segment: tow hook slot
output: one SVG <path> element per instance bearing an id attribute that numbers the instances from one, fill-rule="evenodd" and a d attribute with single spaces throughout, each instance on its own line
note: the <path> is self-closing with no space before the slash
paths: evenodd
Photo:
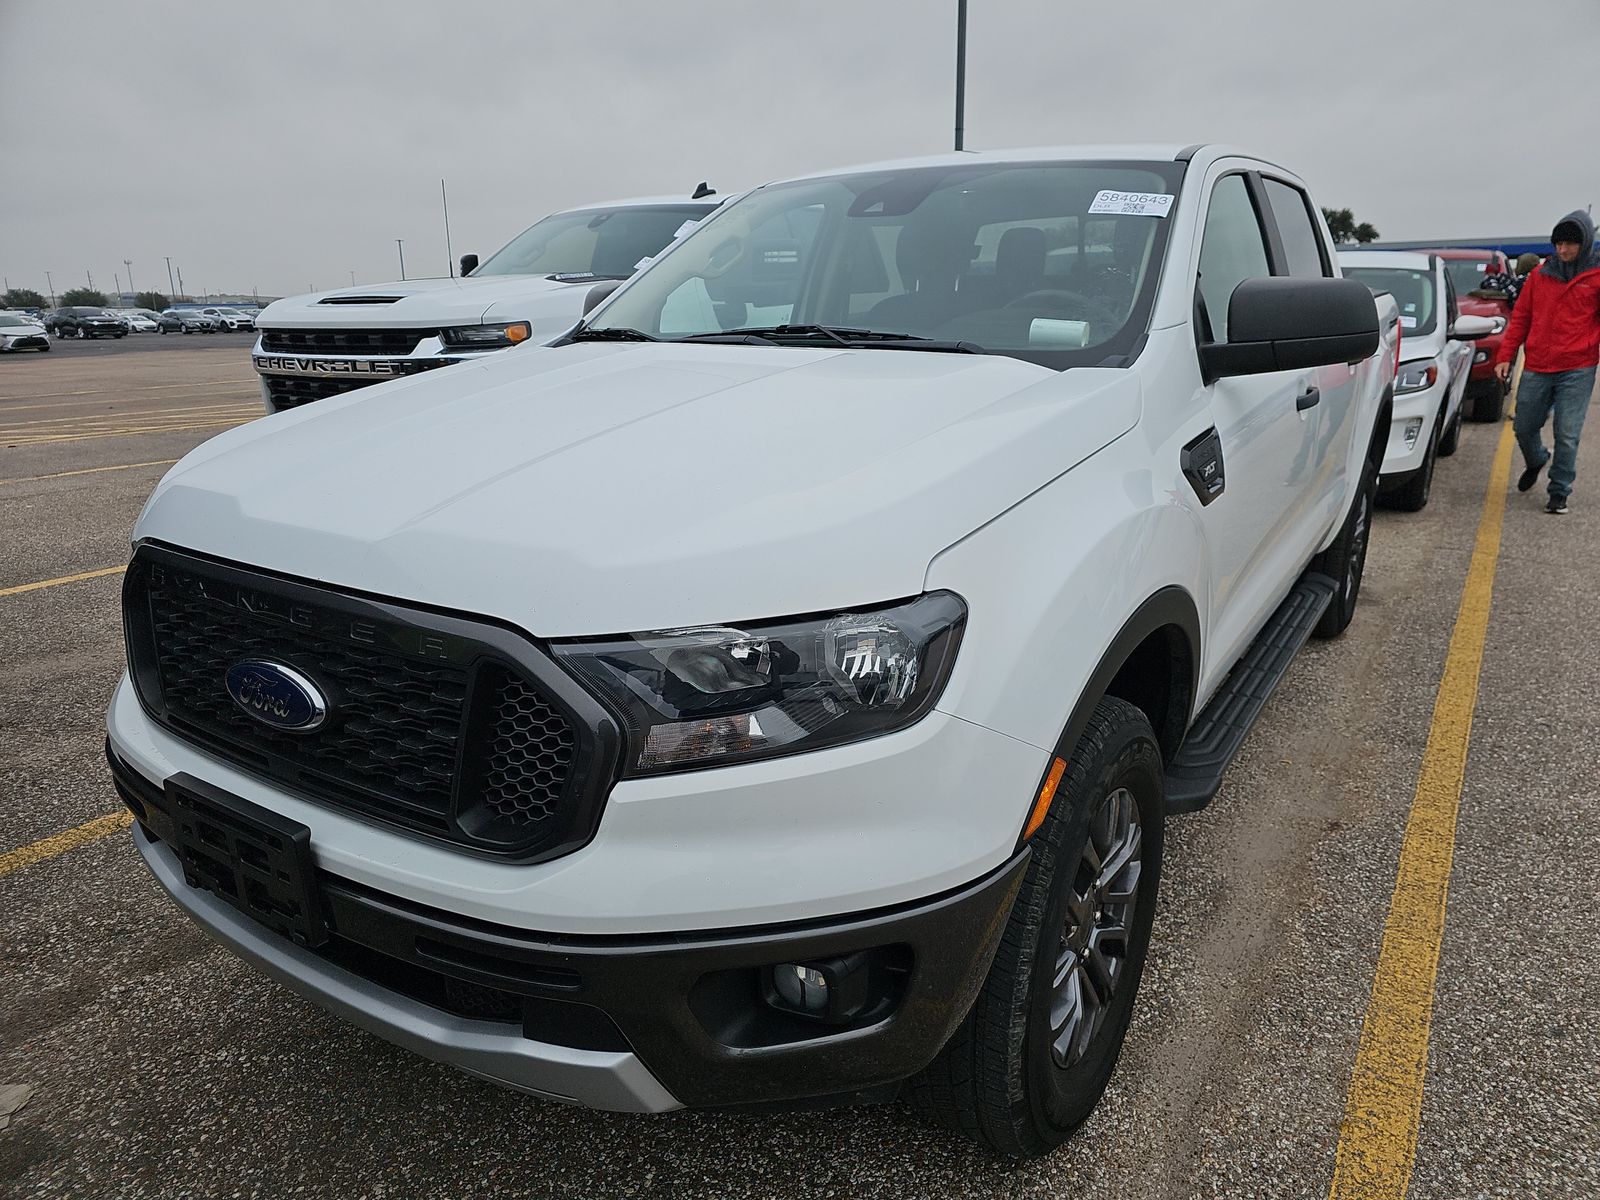
<path id="1" fill-rule="evenodd" d="M 1180 458 L 1180 465 L 1202 505 L 1208 505 L 1225 491 L 1225 475 L 1221 442 L 1216 428 L 1212 427 L 1184 446 Z"/>

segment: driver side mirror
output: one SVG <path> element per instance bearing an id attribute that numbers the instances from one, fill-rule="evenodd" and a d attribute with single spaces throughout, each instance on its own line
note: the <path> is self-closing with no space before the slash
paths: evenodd
<path id="1" fill-rule="evenodd" d="M 1487 336 L 1495 332 L 1496 321 L 1491 317 L 1462 314 L 1450 326 L 1449 337 L 1458 340 L 1472 340 Z"/>
<path id="2" fill-rule="evenodd" d="M 1243 280 L 1233 291 L 1228 304 L 1227 343 L 1203 343 L 1199 348 L 1200 361 L 1207 383 L 1219 378 L 1356 362 L 1374 354 L 1380 343 L 1379 322 L 1373 292 L 1356 280 L 1315 278 L 1268 277 Z"/>
<path id="3" fill-rule="evenodd" d="M 470 274 L 479 264 L 479 257 L 475 254 L 468 253 L 460 257 L 460 274 L 464 277 Z"/>

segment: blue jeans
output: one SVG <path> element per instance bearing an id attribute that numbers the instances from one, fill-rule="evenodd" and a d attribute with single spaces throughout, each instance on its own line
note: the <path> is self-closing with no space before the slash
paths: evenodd
<path id="1" fill-rule="evenodd" d="M 1554 451 L 1547 489 L 1553 498 L 1569 496 L 1576 477 L 1576 463 L 1579 440 L 1596 378 L 1596 367 L 1551 373 L 1534 372 L 1524 369 L 1518 389 L 1514 419 L 1514 431 L 1526 463 L 1530 468 L 1551 460 L 1551 454 L 1542 444 L 1541 431 L 1554 410 Z"/>

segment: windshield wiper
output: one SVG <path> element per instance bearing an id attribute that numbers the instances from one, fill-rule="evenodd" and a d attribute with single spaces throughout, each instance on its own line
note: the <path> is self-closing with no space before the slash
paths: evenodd
<path id="1" fill-rule="evenodd" d="M 759 338 L 771 342 L 787 339 L 805 339 L 824 338 L 842 347 L 856 349 L 900 349 L 936 352 L 987 353 L 982 347 L 970 342 L 937 340 L 911 334 L 815 324 L 786 324 L 768 327 L 748 327 L 675 339 L 679 341 L 712 341 L 736 338 Z"/>
<path id="2" fill-rule="evenodd" d="M 656 342 L 662 339 L 638 330 L 629 328 L 597 328 L 583 327 L 568 335 L 566 341 L 625 341 Z"/>

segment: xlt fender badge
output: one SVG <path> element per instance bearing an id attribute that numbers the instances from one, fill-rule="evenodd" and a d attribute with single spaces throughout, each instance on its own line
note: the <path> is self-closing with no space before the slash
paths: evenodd
<path id="1" fill-rule="evenodd" d="M 1217 430 L 1213 427 L 1190 442 L 1182 449 L 1180 459 L 1181 468 L 1203 506 L 1208 505 L 1225 491 L 1225 475 L 1221 442 Z"/>

